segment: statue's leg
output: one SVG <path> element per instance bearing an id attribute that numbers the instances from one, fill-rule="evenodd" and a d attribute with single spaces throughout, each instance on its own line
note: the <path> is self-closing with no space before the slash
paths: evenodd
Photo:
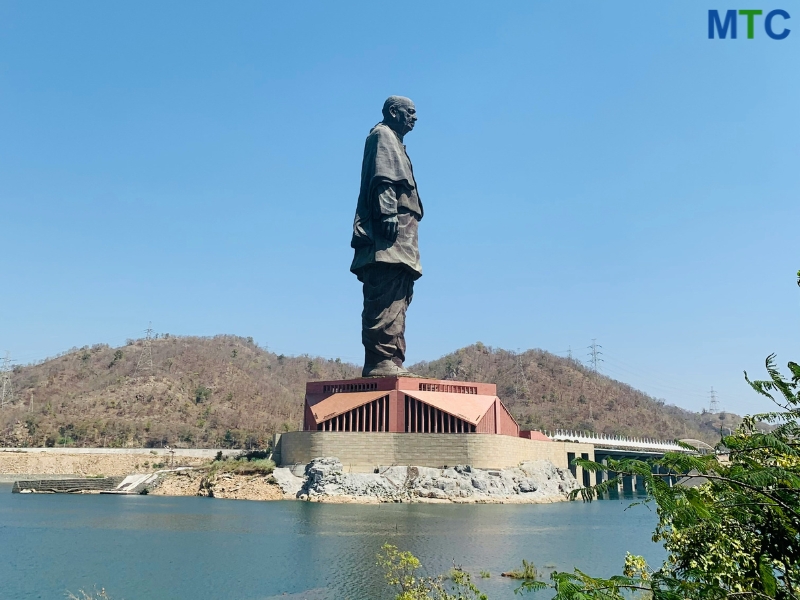
<path id="1" fill-rule="evenodd" d="M 406 315 L 413 293 L 414 282 L 410 274 L 406 269 L 402 269 L 402 276 L 404 280 L 400 286 L 404 296 L 401 300 L 398 300 L 391 306 L 397 310 L 397 315 L 394 321 L 389 327 L 389 331 L 393 334 L 395 338 L 394 342 L 395 350 L 392 360 L 397 366 L 404 369 L 403 365 L 405 361 L 406 343 L 405 337 L 406 319 Z"/>
<path id="2" fill-rule="evenodd" d="M 402 367 L 405 356 L 405 316 L 413 288 L 413 279 L 404 267 L 385 263 L 377 263 L 366 270 L 363 278 L 364 308 L 362 314 L 362 341 L 365 347 L 365 362 L 363 376 L 401 375 L 409 373 Z"/>

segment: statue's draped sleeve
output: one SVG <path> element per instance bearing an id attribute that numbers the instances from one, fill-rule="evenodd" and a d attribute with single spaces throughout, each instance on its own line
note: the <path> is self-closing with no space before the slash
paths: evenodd
<path id="1" fill-rule="evenodd" d="M 375 201 L 377 214 L 382 217 L 396 216 L 398 211 L 398 198 L 393 184 L 386 182 L 378 184 L 375 188 Z"/>

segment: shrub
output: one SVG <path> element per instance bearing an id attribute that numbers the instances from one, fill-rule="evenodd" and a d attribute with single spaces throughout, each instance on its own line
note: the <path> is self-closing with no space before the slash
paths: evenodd
<path id="1" fill-rule="evenodd" d="M 442 576 L 434 577 L 418 577 L 415 572 L 421 567 L 420 561 L 412 554 L 406 551 L 401 551 L 396 547 L 387 543 L 382 546 L 381 551 L 378 555 L 378 565 L 383 568 L 386 580 L 390 585 L 399 589 L 399 593 L 394 600 L 488 600 L 487 596 L 481 592 L 472 582 L 470 574 L 459 567 L 454 566 L 447 578 Z"/>
<path id="2" fill-rule="evenodd" d="M 266 475 L 271 474 L 274 470 L 276 465 L 272 460 L 266 459 L 256 459 L 254 460 L 240 461 L 235 470 L 236 473 L 245 474 L 259 474 Z"/>
<path id="3" fill-rule="evenodd" d="M 266 450 L 250 450 L 240 452 L 236 457 L 236 459 L 245 459 L 249 461 L 254 460 L 263 459 L 267 459 L 270 455 L 270 451 Z"/>
<path id="4" fill-rule="evenodd" d="M 523 568 L 501 573 L 503 577 L 507 577 L 515 579 L 532 580 L 538 579 L 539 575 L 538 571 L 534 564 L 522 559 L 522 567 Z"/>
<path id="5" fill-rule="evenodd" d="M 272 473 L 276 466 L 272 460 L 266 459 L 257 459 L 249 460 L 245 458 L 238 458 L 231 460 L 214 461 L 211 466 L 209 475 L 220 473 L 232 473 L 244 475 L 268 475 Z"/>
<path id="6" fill-rule="evenodd" d="M 196 388 L 195 393 L 195 403 L 199 404 L 205 401 L 211 396 L 212 390 L 208 388 L 201 384 Z"/>

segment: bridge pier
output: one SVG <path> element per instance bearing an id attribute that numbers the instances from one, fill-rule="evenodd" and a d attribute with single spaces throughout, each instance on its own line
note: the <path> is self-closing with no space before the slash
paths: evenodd
<path id="1" fill-rule="evenodd" d="M 622 477 L 622 494 L 633 494 L 635 482 L 634 484 L 633 476 L 627 475 Z"/>
<path id="2" fill-rule="evenodd" d="M 659 466 L 654 468 L 653 472 L 657 475 L 662 475 L 661 479 L 665 481 L 670 487 L 674 486 L 676 482 L 675 476 L 671 475 L 667 475 L 668 469 Z"/>
<path id="3" fill-rule="evenodd" d="M 581 475 L 581 480 L 584 487 L 588 487 L 592 485 L 591 478 L 592 472 L 584 469 L 580 467 Z M 589 460 L 589 453 L 581 453 L 581 458 L 585 460 Z"/>
<path id="4" fill-rule="evenodd" d="M 595 474 L 596 480 L 596 484 L 601 484 L 605 480 L 607 480 L 607 470 L 597 471 Z M 604 465 L 607 465 L 607 458 L 603 458 L 600 462 Z"/>

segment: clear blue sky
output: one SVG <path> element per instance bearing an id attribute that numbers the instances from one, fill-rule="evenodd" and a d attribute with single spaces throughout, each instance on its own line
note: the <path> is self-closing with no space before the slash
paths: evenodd
<path id="1" fill-rule="evenodd" d="M 797 287 L 800 156 L 800 3 L 749 3 L 746 8 L 786 8 L 794 31 L 784 42 L 771 41 L 758 25 L 755 40 L 707 40 L 707 10 L 731 7 L 693 0 L 549 2 L 135 2 L 0 2 L 0 216 L 3 266 L 0 299 L 0 349 L 24 364 L 75 346 L 140 337 L 150 320 L 158 333 L 249 335 L 276 352 L 360 360 L 360 286 L 349 272 L 349 243 L 364 139 L 389 94 L 407 95 L 417 103 L 419 123 L 406 140 L 426 210 L 420 233 L 424 271 L 408 316 L 409 363 L 437 357 L 475 341 L 512 350 L 536 347 L 585 359 L 592 338 L 604 347 L 603 372 L 680 406 L 701 409 L 713 385 L 725 409 L 744 413 L 766 408 L 743 382 L 742 370 L 761 376 L 765 356 L 776 351 L 780 361 L 799 360 L 800 291 Z"/>

